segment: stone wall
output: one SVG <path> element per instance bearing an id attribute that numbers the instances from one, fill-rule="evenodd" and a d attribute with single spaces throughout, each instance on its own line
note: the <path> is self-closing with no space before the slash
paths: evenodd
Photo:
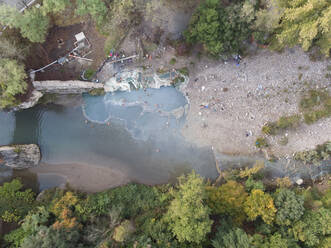
<path id="1" fill-rule="evenodd" d="M 74 81 L 34 81 L 33 84 L 34 88 L 39 91 L 43 93 L 60 94 L 79 94 L 83 93 L 88 92 L 94 89 L 103 89 L 105 85 L 101 83 L 97 83 L 81 81 L 76 80 Z"/>

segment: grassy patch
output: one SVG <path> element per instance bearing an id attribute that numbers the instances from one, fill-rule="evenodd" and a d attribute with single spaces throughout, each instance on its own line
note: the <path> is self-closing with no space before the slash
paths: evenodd
<path id="1" fill-rule="evenodd" d="M 314 123 L 319 120 L 323 118 L 326 118 L 331 116 L 331 96 L 327 93 L 329 92 L 323 91 L 311 90 L 304 96 L 300 102 L 300 108 L 303 112 L 304 118 L 305 123 L 310 124 Z"/>
<path id="2" fill-rule="evenodd" d="M 85 78 L 90 81 L 95 73 L 95 70 L 91 69 L 87 69 L 84 74 Z"/>
<path id="3" fill-rule="evenodd" d="M 278 121 L 274 122 L 269 122 L 262 127 L 262 132 L 268 135 L 275 135 L 280 133 L 283 131 L 288 129 L 297 127 L 300 123 L 301 118 L 300 115 L 296 114 L 297 115 L 286 116 L 280 117 Z"/>

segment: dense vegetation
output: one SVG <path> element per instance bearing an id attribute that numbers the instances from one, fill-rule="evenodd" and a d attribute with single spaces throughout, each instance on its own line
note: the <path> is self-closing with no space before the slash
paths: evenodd
<path id="1" fill-rule="evenodd" d="M 180 177 L 176 185 L 147 186 L 135 184 L 131 184 L 94 194 L 86 194 L 67 190 L 53 189 L 45 192 L 35 201 L 30 191 L 22 191 L 19 182 L 15 180 L 0 187 L 0 193 L 5 196 L 0 202 L 0 209 L 6 210 L 10 215 L 15 212 L 16 219 L 2 219 L 6 221 L 21 220 L 19 228 L 4 236 L 3 241 L 5 247 L 140 247 L 212 247 L 216 248 L 245 247 L 283 247 L 316 247 L 325 248 L 330 247 L 331 229 L 331 189 L 316 187 L 300 188 L 292 186 L 288 178 L 281 178 L 272 184 L 261 181 L 264 176 L 262 166 L 260 162 L 254 167 L 243 171 L 237 170 L 227 172 L 218 186 L 205 181 L 194 172 Z M 14 205 L 20 207 L 18 213 L 13 209 Z"/>
<path id="2" fill-rule="evenodd" d="M 193 15 L 189 26 L 184 35 L 186 42 L 192 44 L 201 43 L 209 54 L 216 56 L 220 55 L 225 56 L 236 53 L 243 53 L 247 47 L 247 41 L 253 39 L 262 45 L 268 45 L 272 48 L 279 49 L 289 46 L 300 45 L 306 51 L 313 47 L 318 47 L 325 56 L 329 57 L 331 45 L 331 31 L 330 26 L 331 14 L 331 5 L 329 0 L 238 0 L 234 1 L 206 0 L 201 2 Z M 0 25 L 7 26 L 15 35 L 19 34 L 18 41 L 25 37 L 24 43 L 44 43 L 49 29 L 52 25 L 65 26 L 92 20 L 99 32 L 107 37 L 104 47 L 105 53 L 117 48 L 129 32 L 130 28 L 138 27 L 142 22 L 154 22 L 158 11 L 162 11 L 162 5 L 171 4 L 175 0 L 166 0 L 160 1 L 150 0 L 39 0 L 40 7 L 33 6 L 20 13 L 16 8 L 0 3 Z M 18 104 L 17 96 L 26 92 L 27 86 L 24 82 L 27 78 L 22 69 L 22 61 L 24 54 L 21 47 L 10 37 L 0 37 L 0 59 L 4 58 L 17 60 L 17 62 L 1 61 L 8 68 L 16 70 L 19 74 L 15 79 L 12 75 L 4 76 L 7 70 L 0 70 L 0 108 L 10 107 Z M 307 114 L 304 119 L 308 122 L 326 115 L 326 110 Z M 180 3 L 185 5 L 193 10 L 198 1 L 192 0 L 184 0 Z"/>
<path id="3" fill-rule="evenodd" d="M 245 45 L 244 41 L 249 39 L 251 33 L 257 42 L 265 45 L 269 44 L 274 48 L 279 49 L 290 46 L 300 45 L 306 52 L 313 46 L 317 46 L 324 55 L 329 57 L 330 53 L 331 43 L 330 37 L 331 33 L 330 25 L 331 15 L 331 3 L 327 0 L 257 0 L 231 1 L 231 4 L 224 4 L 229 1 L 211 0 L 203 1 L 192 18 L 189 28 L 185 34 L 187 41 L 191 43 L 201 42 L 210 54 L 217 55 L 224 53 L 234 53 L 243 52 Z"/>

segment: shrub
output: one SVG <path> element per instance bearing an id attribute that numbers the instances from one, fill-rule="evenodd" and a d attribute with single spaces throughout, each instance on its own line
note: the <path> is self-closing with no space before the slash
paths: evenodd
<path id="1" fill-rule="evenodd" d="M 169 62 L 170 66 L 171 65 L 177 64 L 175 63 L 177 62 L 175 58 L 172 58 Z"/>
<path id="2" fill-rule="evenodd" d="M 279 188 L 290 188 L 292 185 L 292 183 L 289 177 L 285 177 L 283 178 L 278 178 L 276 179 L 276 183 Z"/>
<path id="3" fill-rule="evenodd" d="M 329 97 L 328 93 L 325 91 L 311 90 L 305 95 L 304 95 L 300 101 L 299 105 L 301 110 L 303 111 L 310 110 L 314 109 L 314 108 L 319 106 L 325 102 Z"/>
<path id="4" fill-rule="evenodd" d="M 267 147 L 269 146 L 267 140 L 265 138 L 261 137 L 260 137 L 258 138 L 257 138 L 255 142 L 255 146 L 258 148 L 262 148 Z"/>
<path id="5" fill-rule="evenodd" d="M 187 67 L 182 67 L 184 68 L 177 69 L 179 73 L 180 73 L 185 76 L 189 76 L 189 71 Z"/>
<path id="6" fill-rule="evenodd" d="M 209 217 L 210 209 L 206 206 L 203 203 L 207 196 L 204 184 L 203 179 L 194 172 L 186 176 L 179 177 L 178 191 L 173 192 L 174 194 L 174 198 L 171 202 L 166 215 L 166 218 L 169 223 L 169 227 L 178 240 L 178 241 L 182 242 L 186 241 L 194 243 L 199 243 L 205 239 L 207 233 L 211 231 L 212 220 Z"/>
<path id="7" fill-rule="evenodd" d="M 6 222 L 17 222 L 23 218 L 33 206 L 34 200 L 34 193 L 29 189 L 22 192 L 23 185 L 17 178 L 8 183 L 4 183 L 4 185 L 0 187 L 0 218 Z"/>
<path id="8" fill-rule="evenodd" d="M 207 203 L 212 210 L 214 214 L 219 214 L 223 215 L 230 216 L 238 223 L 242 223 L 245 219 L 246 215 L 245 217 L 243 206 L 246 199 L 248 195 L 245 191 L 244 187 L 240 184 L 234 181 L 229 181 L 219 187 L 207 186 L 208 198 Z"/>
<path id="9" fill-rule="evenodd" d="M 258 190 L 252 190 L 251 194 L 249 196 L 244 204 L 244 208 L 245 212 L 250 220 L 254 220 L 258 217 L 260 216 L 263 220 L 265 223 L 270 224 L 273 222 L 275 215 L 277 211 L 274 205 L 272 197 L 269 194 L 265 193 L 261 190 L 257 189 Z"/>
<path id="10" fill-rule="evenodd" d="M 117 242 L 122 242 L 126 240 L 134 231 L 134 227 L 133 226 L 129 220 L 124 220 L 119 226 L 115 228 L 113 236 L 113 239 Z"/>
<path id="11" fill-rule="evenodd" d="M 282 225 L 289 226 L 300 219 L 304 212 L 304 205 L 303 207 L 304 202 L 303 197 L 295 194 L 294 192 L 288 189 L 279 189 L 276 193 L 274 198 L 274 202 L 275 206 L 277 209 L 276 220 L 275 218 L 277 225 Z"/>
<path id="12" fill-rule="evenodd" d="M 102 88 L 96 88 L 98 89 L 93 89 L 89 91 L 89 94 L 92 96 L 101 96 L 106 94 L 105 90 Z"/>
<path id="13" fill-rule="evenodd" d="M 331 157 L 331 141 L 330 141 L 318 146 L 315 149 L 311 150 L 302 151 L 300 152 L 296 152 L 294 155 L 294 159 L 303 161 L 306 164 L 319 164 L 321 161 L 330 159 Z"/>
<path id="14" fill-rule="evenodd" d="M 284 130 L 297 127 L 299 124 L 301 120 L 301 116 L 299 115 L 293 115 L 289 116 L 283 116 L 279 118 L 276 122 L 269 122 L 262 127 L 262 132 L 268 135 L 274 135 L 278 134 Z"/>
<path id="15" fill-rule="evenodd" d="M 247 167 L 246 166 L 244 170 L 240 171 L 239 176 L 241 178 L 245 178 L 250 177 L 254 178 L 255 177 L 263 170 L 265 166 L 264 161 L 259 160 L 257 161 L 256 161 L 252 168 Z"/>
<path id="16" fill-rule="evenodd" d="M 250 192 L 255 189 L 258 189 L 264 191 L 265 189 L 262 181 L 258 180 L 260 181 L 256 181 L 251 177 L 250 177 L 246 180 L 245 184 L 245 187 L 248 192 Z"/>

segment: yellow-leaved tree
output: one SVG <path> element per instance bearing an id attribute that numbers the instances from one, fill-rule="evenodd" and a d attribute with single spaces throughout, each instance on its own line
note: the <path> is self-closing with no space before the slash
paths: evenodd
<path id="1" fill-rule="evenodd" d="M 267 193 L 266 193 L 259 189 L 252 190 L 252 192 L 251 193 L 244 204 L 244 210 L 247 215 L 249 220 L 254 220 L 258 217 L 261 217 L 265 223 L 270 224 L 273 222 L 277 210 L 274 205 L 273 198 Z"/>

